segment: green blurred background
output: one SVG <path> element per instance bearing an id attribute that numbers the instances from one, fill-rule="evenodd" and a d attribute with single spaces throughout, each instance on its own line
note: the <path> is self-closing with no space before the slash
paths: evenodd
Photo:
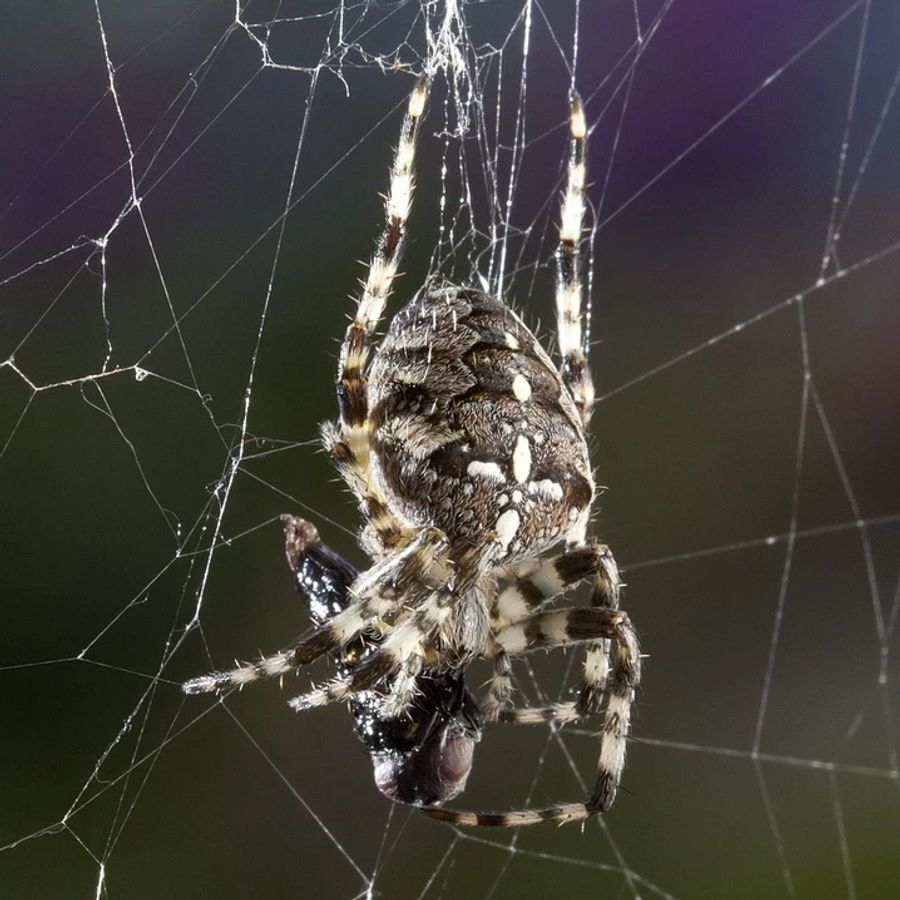
<path id="1" fill-rule="evenodd" d="M 506 289 L 531 323 L 552 322 L 552 246 L 576 8 L 581 10 L 577 78 L 592 123 L 590 200 L 598 210 L 593 262 L 593 364 L 599 395 L 592 450 L 604 493 L 598 529 L 626 569 L 626 603 L 648 654 L 623 794 L 605 823 L 513 833 L 456 833 L 382 800 L 342 708 L 295 716 L 282 702 L 309 678 L 253 688 L 222 703 L 181 696 L 181 679 L 280 646 L 306 626 L 283 560 L 279 513 L 309 514 L 329 542 L 359 565 L 355 511 L 316 448 L 317 423 L 332 415 L 336 341 L 377 228 L 400 105 L 426 52 L 425 28 L 444 21 L 444 3 L 347 4 L 298 2 L 244 4 L 241 29 L 232 2 L 99 2 L 6 3 L 0 33 L 0 362 L 0 704 L 0 894 L 4 897 L 494 897 L 900 897 L 900 802 L 897 639 L 900 482 L 898 467 L 900 208 L 899 9 L 895 3 L 768 0 L 733 5 L 706 0 L 464 4 L 456 30 L 481 83 L 463 144 L 445 76 L 439 74 L 423 134 L 410 250 L 393 308 L 431 273 L 466 282 L 491 264 L 491 214 L 506 205 L 512 144 L 517 152 Z M 596 743 L 587 727 L 549 736 L 543 729 L 487 732 L 464 800 L 467 807 L 502 808 L 579 797 L 595 763 Z M 555 656 L 517 670 L 528 699 L 563 695 L 574 660 Z M 131 208 L 129 154 L 108 84 L 101 21 L 131 146 L 141 212 Z M 438 244 L 442 195 L 458 245 Z M 835 254 L 821 267 L 831 218 L 840 226 Z M 250 368 L 254 368 L 241 464 L 237 458 Z M 261 67 L 260 41 L 277 65 Z"/>

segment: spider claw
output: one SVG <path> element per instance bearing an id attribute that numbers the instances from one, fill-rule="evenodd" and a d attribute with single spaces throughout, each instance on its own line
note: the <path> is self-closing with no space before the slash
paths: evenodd
<path id="1" fill-rule="evenodd" d="M 220 692 L 226 688 L 231 683 L 226 673 L 213 673 L 192 678 L 182 684 L 182 689 L 185 694 L 194 695 L 204 693 Z"/>

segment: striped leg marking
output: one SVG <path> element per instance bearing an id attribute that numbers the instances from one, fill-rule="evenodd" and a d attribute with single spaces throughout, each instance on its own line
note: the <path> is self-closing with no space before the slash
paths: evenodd
<path id="1" fill-rule="evenodd" d="M 566 186 L 561 205 L 561 217 L 557 255 L 558 273 L 556 293 L 557 333 L 562 362 L 560 372 L 564 383 L 571 392 L 583 422 L 587 427 L 594 401 L 594 388 L 583 345 L 582 304 L 583 287 L 580 276 L 580 246 L 584 215 L 584 192 L 586 176 L 586 145 L 587 129 L 583 105 L 577 93 L 573 93 L 570 100 L 570 147 Z"/>
<path id="2" fill-rule="evenodd" d="M 353 603 L 326 623 L 309 631 L 293 646 L 256 662 L 240 666 L 230 671 L 216 672 L 194 678 L 182 684 L 184 692 L 190 694 L 222 691 L 264 679 L 278 677 L 294 669 L 310 664 L 323 655 L 346 645 L 365 629 L 376 624 L 385 614 L 397 609 L 390 584 L 403 584 L 423 578 L 435 557 L 447 540 L 438 529 L 426 529 L 406 546 L 360 576 L 351 589 L 354 599 Z M 357 675 L 365 668 L 360 666 Z"/>
<path id="3" fill-rule="evenodd" d="M 535 614 L 522 622 L 505 627 L 496 636 L 497 642 L 506 653 L 526 652 L 604 638 L 611 641 L 611 666 L 600 708 L 603 717 L 596 777 L 591 795 L 580 803 L 565 803 L 540 809 L 529 809 L 498 813 L 485 813 L 435 808 L 423 809 L 424 814 L 447 824 L 501 828 L 552 822 L 558 823 L 583 821 L 598 813 L 604 813 L 612 806 L 625 764 L 625 754 L 635 693 L 641 679 L 641 654 L 634 628 L 624 612 L 600 604 L 587 609 L 556 610 Z M 570 721 L 581 716 L 576 704 L 560 704 L 541 710 L 512 710 L 500 715 L 500 722 L 539 721 L 528 716 L 542 714 L 541 720 Z"/>
<path id="4" fill-rule="evenodd" d="M 624 613 L 596 608 L 582 612 L 606 614 L 608 622 L 616 622 L 613 638 L 612 666 L 602 709 L 604 715 L 595 783 L 591 795 L 583 802 L 560 804 L 541 809 L 493 813 L 483 813 L 440 808 L 428 808 L 421 810 L 431 818 L 457 826 L 502 827 L 518 827 L 546 822 L 562 823 L 585 820 L 596 814 L 605 812 L 612 806 L 624 766 L 627 738 L 629 732 L 631 708 L 640 679 L 641 658 L 635 633 Z"/>
<path id="5" fill-rule="evenodd" d="M 591 544 L 567 552 L 553 559 L 520 563 L 510 571 L 517 579 L 501 591 L 492 611 L 492 623 L 496 629 L 522 622 L 542 604 L 560 594 L 569 586 L 590 575 L 595 576 L 591 601 L 593 605 L 617 610 L 620 585 L 617 567 L 609 549 L 605 545 Z M 576 721 L 599 711 L 609 669 L 607 640 L 588 642 L 578 702 L 561 702 L 541 707 L 511 708 L 508 701 L 500 703 L 507 686 L 512 687 L 507 673 L 498 672 L 495 659 L 495 673 L 485 706 L 486 719 L 508 724 L 544 724 L 548 722 L 567 723 Z"/>
<path id="6" fill-rule="evenodd" d="M 575 607 L 538 613 L 517 624 L 508 626 L 500 630 L 495 637 L 497 643 L 504 652 L 511 656 L 539 650 L 550 650 L 604 638 L 620 639 L 623 632 L 632 630 L 626 613 L 620 610 L 610 610 L 600 607 L 587 608 Z"/>
<path id="7" fill-rule="evenodd" d="M 603 640 L 588 646 L 585 657 L 582 686 L 576 706 L 581 716 L 588 716 L 601 710 L 610 668 L 610 641 Z M 622 585 L 617 564 L 609 549 L 604 546 L 600 548 L 591 599 L 592 607 L 618 611 Z"/>
<path id="8" fill-rule="evenodd" d="M 220 692 L 256 681 L 280 676 L 294 669 L 311 663 L 324 654 L 339 647 L 341 642 L 337 637 L 338 630 L 335 626 L 338 619 L 355 617 L 359 614 L 354 610 L 347 610 L 326 625 L 311 630 L 293 646 L 253 663 L 242 665 L 232 670 L 216 672 L 194 678 L 182 684 L 182 689 L 187 695 L 211 692 Z"/>
<path id="9" fill-rule="evenodd" d="M 371 476 L 370 457 L 371 424 L 368 417 L 366 366 L 372 337 L 382 315 L 401 261 L 414 188 L 414 165 L 416 140 L 427 97 L 428 81 L 423 78 L 417 82 L 410 96 L 390 174 L 390 185 L 385 201 L 385 226 L 368 268 L 354 317 L 346 332 L 340 353 L 337 381 L 339 425 L 326 424 L 323 428 L 324 444 L 340 475 L 357 496 L 366 518 L 380 531 L 385 546 L 393 547 L 402 539 L 403 531 L 390 512 Z"/>
<path id="10" fill-rule="evenodd" d="M 492 626 L 495 632 L 510 625 L 516 624 L 532 615 L 537 608 L 594 572 L 598 568 L 601 549 L 593 546 L 584 546 L 546 560 L 530 560 L 510 568 L 509 573 L 515 579 L 500 592 L 492 608 Z M 496 643 L 493 652 L 493 673 L 483 707 L 486 720 L 503 722 L 520 721 L 518 715 L 526 711 L 515 711 L 511 699 L 513 690 L 511 664 L 507 652 Z M 535 710 L 536 716 L 520 720 L 544 722 L 552 719 L 569 721 L 568 713 L 549 715 L 547 710 Z"/>
<path id="11" fill-rule="evenodd" d="M 303 711 L 337 702 L 347 701 L 353 693 L 370 689 L 381 679 L 388 678 L 397 672 L 397 662 L 387 654 L 380 651 L 360 665 L 350 677 L 335 679 L 323 686 L 289 700 L 288 705 L 296 711 Z"/>
<path id="12" fill-rule="evenodd" d="M 492 623 L 495 629 L 519 622 L 531 615 L 541 604 L 561 594 L 568 588 L 597 571 L 604 548 L 593 546 L 583 546 L 547 560 L 533 560 L 517 566 L 510 571 L 516 579 L 501 590 L 492 609 Z"/>
<path id="13" fill-rule="evenodd" d="M 504 716 L 512 710 L 512 695 L 513 691 L 511 662 L 506 651 L 497 645 L 493 654 L 493 671 L 487 696 L 482 704 L 485 721 L 504 721 Z"/>
<path id="14" fill-rule="evenodd" d="M 350 699 L 352 694 L 370 689 L 380 680 L 390 678 L 399 679 L 391 689 L 391 699 L 384 709 L 384 717 L 388 718 L 403 714 L 415 697 L 415 679 L 424 665 L 424 646 L 432 640 L 451 613 L 452 607 L 441 594 L 433 594 L 422 606 L 412 612 L 391 631 L 377 652 L 356 669 L 352 675 L 334 680 L 324 686 L 292 699 L 288 704 L 298 712 Z"/>
<path id="15" fill-rule="evenodd" d="M 620 628 L 634 633 L 624 613 L 599 608 L 587 609 L 576 608 L 545 613 L 506 629 L 508 643 L 503 653 L 526 652 L 533 649 L 551 649 L 555 646 L 567 646 L 584 640 L 593 648 L 597 632 Z M 600 711 L 602 703 L 585 710 L 579 702 L 561 702 L 541 707 L 502 708 L 495 720 L 505 724 L 545 724 L 549 722 L 564 724 L 578 721 L 586 716 Z M 581 698 L 588 694 L 602 702 L 607 685 L 608 662 L 605 647 L 600 646 L 600 666 L 591 656 L 596 650 L 591 649 L 586 660 L 581 692 Z M 517 651 L 508 645 L 512 642 L 518 645 L 528 645 Z"/>

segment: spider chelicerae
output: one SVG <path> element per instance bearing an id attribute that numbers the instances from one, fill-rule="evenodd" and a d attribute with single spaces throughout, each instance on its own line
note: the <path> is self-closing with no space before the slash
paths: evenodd
<path id="1" fill-rule="evenodd" d="M 637 639 L 626 613 L 619 609 L 620 577 L 610 549 L 587 537 L 595 486 L 585 436 L 595 395 L 583 340 L 579 248 L 583 230 L 587 128 L 582 103 L 574 93 L 570 100 L 570 147 L 559 234 L 556 304 L 560 367 L 556 367 L 527 326 L 503 301 L 479 289 L 427 286 L 395 315 L 383 340 L 369 353 L 401 260 L 413 192 L 416 137 L 427 100 L 428 82 L 422 78 L 412 90 L 391 172 L 385 225 L 341 349 L 337 380 L 338 422 L 323 425 L 324 448 L 357 499 L 365 521 L 360 540 L 373 565 L 358 574 L 287 520 L 289 562 L 312 604 L 323 588 L 303 579 L 304 566 L 320 561 L 319 576 L 331 576 L 336 604 L 312 613 L 316 626 L 289 648 L 252 664 L 195 678 L 183 685 L 187 693 L 219 691 L 290 672 L 330 653 L 340 662 L 335 680 L 289 701 L 296 711 L 349 700 L 358 731 L 372 754 L 378 787 L 392 799 L 415 804 L 431 817 L 457 825 L 508 826 L 583 820 L 612 806 L 623 768 L 631 709 L 642 666 Z M 602 718 L 594 789 L 584 801 L 501 813 L 469 812 L 443 808 L 465 786 L 482 723 L 568 723 L 596 714 Z M 578 699 L 535 708 L 515 707 L 510 658 L 539 649 L 549 650 L 578 644 L 585 649 Z M 490 659 L 494 672 L 480 708 L 461 680 L 466 666 L 478 657 Z M 592 584 L 590 606 L 553 609 L 550 603 L 584 578 Z"/>

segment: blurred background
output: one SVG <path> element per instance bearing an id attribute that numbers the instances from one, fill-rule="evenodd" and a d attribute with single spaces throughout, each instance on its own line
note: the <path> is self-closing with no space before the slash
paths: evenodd
<path id="1" fill-rule="evenodd" d="M 896 898 L 900 893 L 900 797 L 898 695 L 900 227 L 900 8 L 890 2 L 661 0 L 438 2 L 123 2 L 37 4 L 12 0 L 0 33 L 0 439 L 0 893 L 6 897 L 532 897 Z M 596 527 L 625 568 L 626 603 L 648 655 L 623 790 L 605 822 L 518 832 L 455 832 L 383 800 L 341 707 L 295 716 L 283 701 L 308 687 L 310 674 L 249 689 L 224 701 L 181 695 L 182 679 L 284 645 L 308 624 L 285 565 L 279 513 L 309 516 L 330 544 L 360 566 L 356 511 L 317 448 L 317 424 L 333 415 L 336 344 L 382 217 L 380 196 L 413 74 L 439 64 L 421 144 L 409 250 L 392 311 L 432 276 L 473 284 L 483 274 L 552 342 L 553 248 L 573 65 L 590 124 L 592 361 L 598 392 L 591 451 L 604 492 Z M 461 806 L 497 810 L 578 798 L 593 776 L 597 740 L 585 728 L 488 730 Z M 564 697 L 577 672 L 577 654 L 521 664 L 517 681 L 528 702 Z"/>

